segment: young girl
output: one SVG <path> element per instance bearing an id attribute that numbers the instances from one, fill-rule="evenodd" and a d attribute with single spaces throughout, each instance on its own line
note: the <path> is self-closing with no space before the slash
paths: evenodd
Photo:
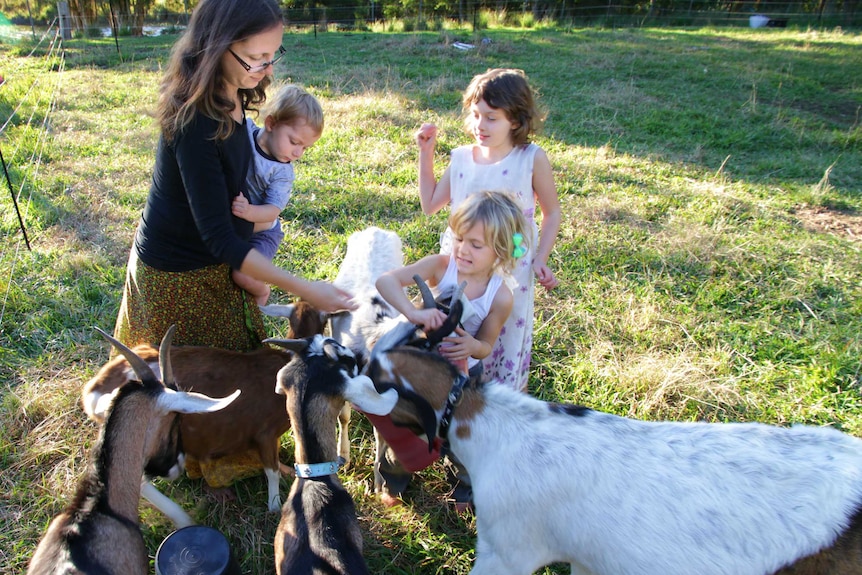
<path id="1" fill-rule="evenodd" d="M 530 225 L 530 246 L 535 246 L 519 262 L 508 281 L 514 296 L 512 312 L 502 329 L 490 358 L 485 363 L 486 377 L 526 391 L 532 343 L 534 287 L 533 273 L 545 290 L 551 290 L 559 283 L 547 263 L 559 229 L 561 214 L 551 167 L 546 152 L 528 140 L 543 123 L 535 103 L 533 92 L 522 70 L 493 69 L 473 78 L 463 96 L 462 105 L 465 115 L 465 127 L 475 140 L 474 144 L 452 150 L 450 163 L 438 182 L 434 173 L 434 153 L 437 137 L 437 126 L 425 123 L 416 135 L 419 152 L 419 182 L 421 207 L 425 214 L 434 214 L 448 203 L 454 211 L 470 194 L 487 189 L 507 190 L 515 195 Z M 452 230 L 448 229 L 441 239 L 441 254 L 452 250 Z M 542 212 L 541 235 L 534 221 L 536 199 Z"/>
<path id="2" fill-rule="evenodd" d="M 423 326 L 426 331 L 439 327 L 447 316 L 439 309 L 417 309 L 405 293 L 404 288 L 414 284 L 413 275 L 419 275 L 429 286 L 436 297 L 448 295 L 465 280 L 464 297 L 470 302 L 455 334 L 444 338 L 440 353 L 473 377 L 482 376 L 482 360 L 489 356 L 512 309 L 513 296 L 500 273 L 509 273 L 529 250 L 528 225 L 519 205 L 510 195 L 498 192 L 484 191 L 470 195 L 450 215 L 449 224 L 453 237 L 451 254 L 432 254 L 410 265 L 384 273 L 377 279 L 376 286 L 381 296 L 413 323 Z M 394 503 L 406 487 L 411 475 L 392 461 L 410 456 L 404 453 L 387 454 L 386 441 L 402 445 L 406 442 L 400 433 L 413 434 L 373 421 L 378 431 L 378 452 L 375 467 L 375 488 L 385 503 Z M 456 469 L 456 478 L 460 480 L 453 493 L 456 505 L 467 505 L 470 501 L 469 479 L 457 463 L 453 462 Z M 420 440 L 409 447 L 428 452 L 428 444 Z"/>
<path id="3" fill-rule="evenodd" d="M 255 231 L 250 240 L 251 245 L 272 261 L 284 236 L 278 216 L 289 201 L 295 177 L 294 164 L 321 136 L 324 125 L 323 110 L 316 98 L 299 86 L 288 84 L 280 87 L 263 109 L 264 125 L 261 129 L 248 119 L 247 125 L 253 152 L 253 157 L 246 181 L 249 198 L 241 194 L 236 196 L 232 203 L 232 215 L 255 224 Z M 234 281 L 253 296 L 259 305 L 266 305 L 271 290 L 267 284 L 235 269 L 232 273 Z"/>

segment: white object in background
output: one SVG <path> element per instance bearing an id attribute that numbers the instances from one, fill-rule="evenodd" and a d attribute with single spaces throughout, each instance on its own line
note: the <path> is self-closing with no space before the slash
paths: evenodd
<path id="1" fill-rule="evenodd" d="M 758 28 L 767 26 L 770 19 L 766 16 L 757 14 L 750 16 L 750 28 Z"/>

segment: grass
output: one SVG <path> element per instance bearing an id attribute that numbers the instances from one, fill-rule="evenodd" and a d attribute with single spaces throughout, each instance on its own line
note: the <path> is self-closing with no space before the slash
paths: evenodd
<path id="1" fill-rule="evenodd" d="M 351 232 L 373 224 L 399 231 L 410 262 L 434 250 L 446 214 L 426 218 L 419 212 L 412 133 L 425 120 L 441 125 L 438 167 L 442 171 L 449 150 L 468 141 L 458 121 L 459 94 L 474 74 L 502 65 L 526 70 L 550 114 L 538 143 L 549 151 L 565 216 L 551 263 L 562 283 L 552 294 L 539 293 L 530 392 L 543 399 L 573 402 L 637 418 L 831 425 L 862 436 L 862 337 L 862 35 L 839 30 L 661 29 L 498 30 L 473 34 L 459 29 L 414 33 L 287 33 L 288 57 L 275 74 L 303 84 L 321 98 L 327 115 L 325 135 L 303 160 L 294 197 L 283 215 L 287 235 L 277 263 L 310 278 L 333 279 Z M 25 250 L 8 191 L 0 199 L 0 390 L 0 574 L 21 573 L 46 526 L 72 494 L 98 430 L 77 405 L 79 388 L 107 357 L 107 347 L 91 326 L 113 327 L 129 248 L 148 187 L 157 133 L 150 117 L 163 63 L 174 37 L 121 38 L 119 55 L 111 39 L 68 41 L 62 73 L 44 51 L 13 45 L 0 46 L 0 64 L 8 82 L 0 88 L 0 120 L 13 117 L 0 139 L 13 183 L 23 183 L 22 206 L 33 251 Z M 453 515 L 444 505 L 445 478 L 436 466 L 417 477 L 402 509 L 384 510 L 372 495 L 370 426 L 358 415 L 352 432 L 354 465 L 340 476 L 356 500 L 372 572 L 394 574 L 467 573 L 474 557 L 475 521 Z M 200 521 L 225 531 L 246 573 L 271 573 L 276 515 L 265 513 L 263 477 L 238 483 L 236 501 L 220 504 L 208 498 L 198 480 L 162 485 Z M 172 528 L 159 514 L 142 504 L 142 529 L 152 554 Z M 39 140 L 46 103 L 28 96 L 27 86 L 36 81 L 57 100 L 46 125 L 52 138 Z M 283 461 L 293 459 L 290 435 L 284 437 Z M 457 40 L 478 45 L 465 53 L 450 45 Z M 568 572 L 561 566 L 550 566 L 544 574 Z"/>

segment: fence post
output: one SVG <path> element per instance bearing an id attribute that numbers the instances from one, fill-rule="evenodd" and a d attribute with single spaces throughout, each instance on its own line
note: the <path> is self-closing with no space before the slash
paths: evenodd
<path id="1" fill-rule="evenodd" d="M 61 37 L 63 40 L 67 40 L 71 39 L 71 18 L 68 1 L 58 1 L 57 6 L 59 20 Z"/>

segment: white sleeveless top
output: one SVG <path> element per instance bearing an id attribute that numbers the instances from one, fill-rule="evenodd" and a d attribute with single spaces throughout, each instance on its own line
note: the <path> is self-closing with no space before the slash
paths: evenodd
<path id="1" fill-rule="evenodd" d="M 466 332 L 475 337 L 485 319 L 488 315 L 499 287 L 503 284 L 503 278 L 498 274 L 494 274 L 490 279 L 484 293 L 475 299 L 468 300 L 473 313 L 463 319 L 461 323 Z M 435 298 L 441 295 L 448 295 L 452 293 L 458 284 L 458 272 L 454 256 L 450 255 L 446 272 L 438 285 L 431 289 Z M 480 361 L 470 356 L 467 367 L 471 368 Z"/>

